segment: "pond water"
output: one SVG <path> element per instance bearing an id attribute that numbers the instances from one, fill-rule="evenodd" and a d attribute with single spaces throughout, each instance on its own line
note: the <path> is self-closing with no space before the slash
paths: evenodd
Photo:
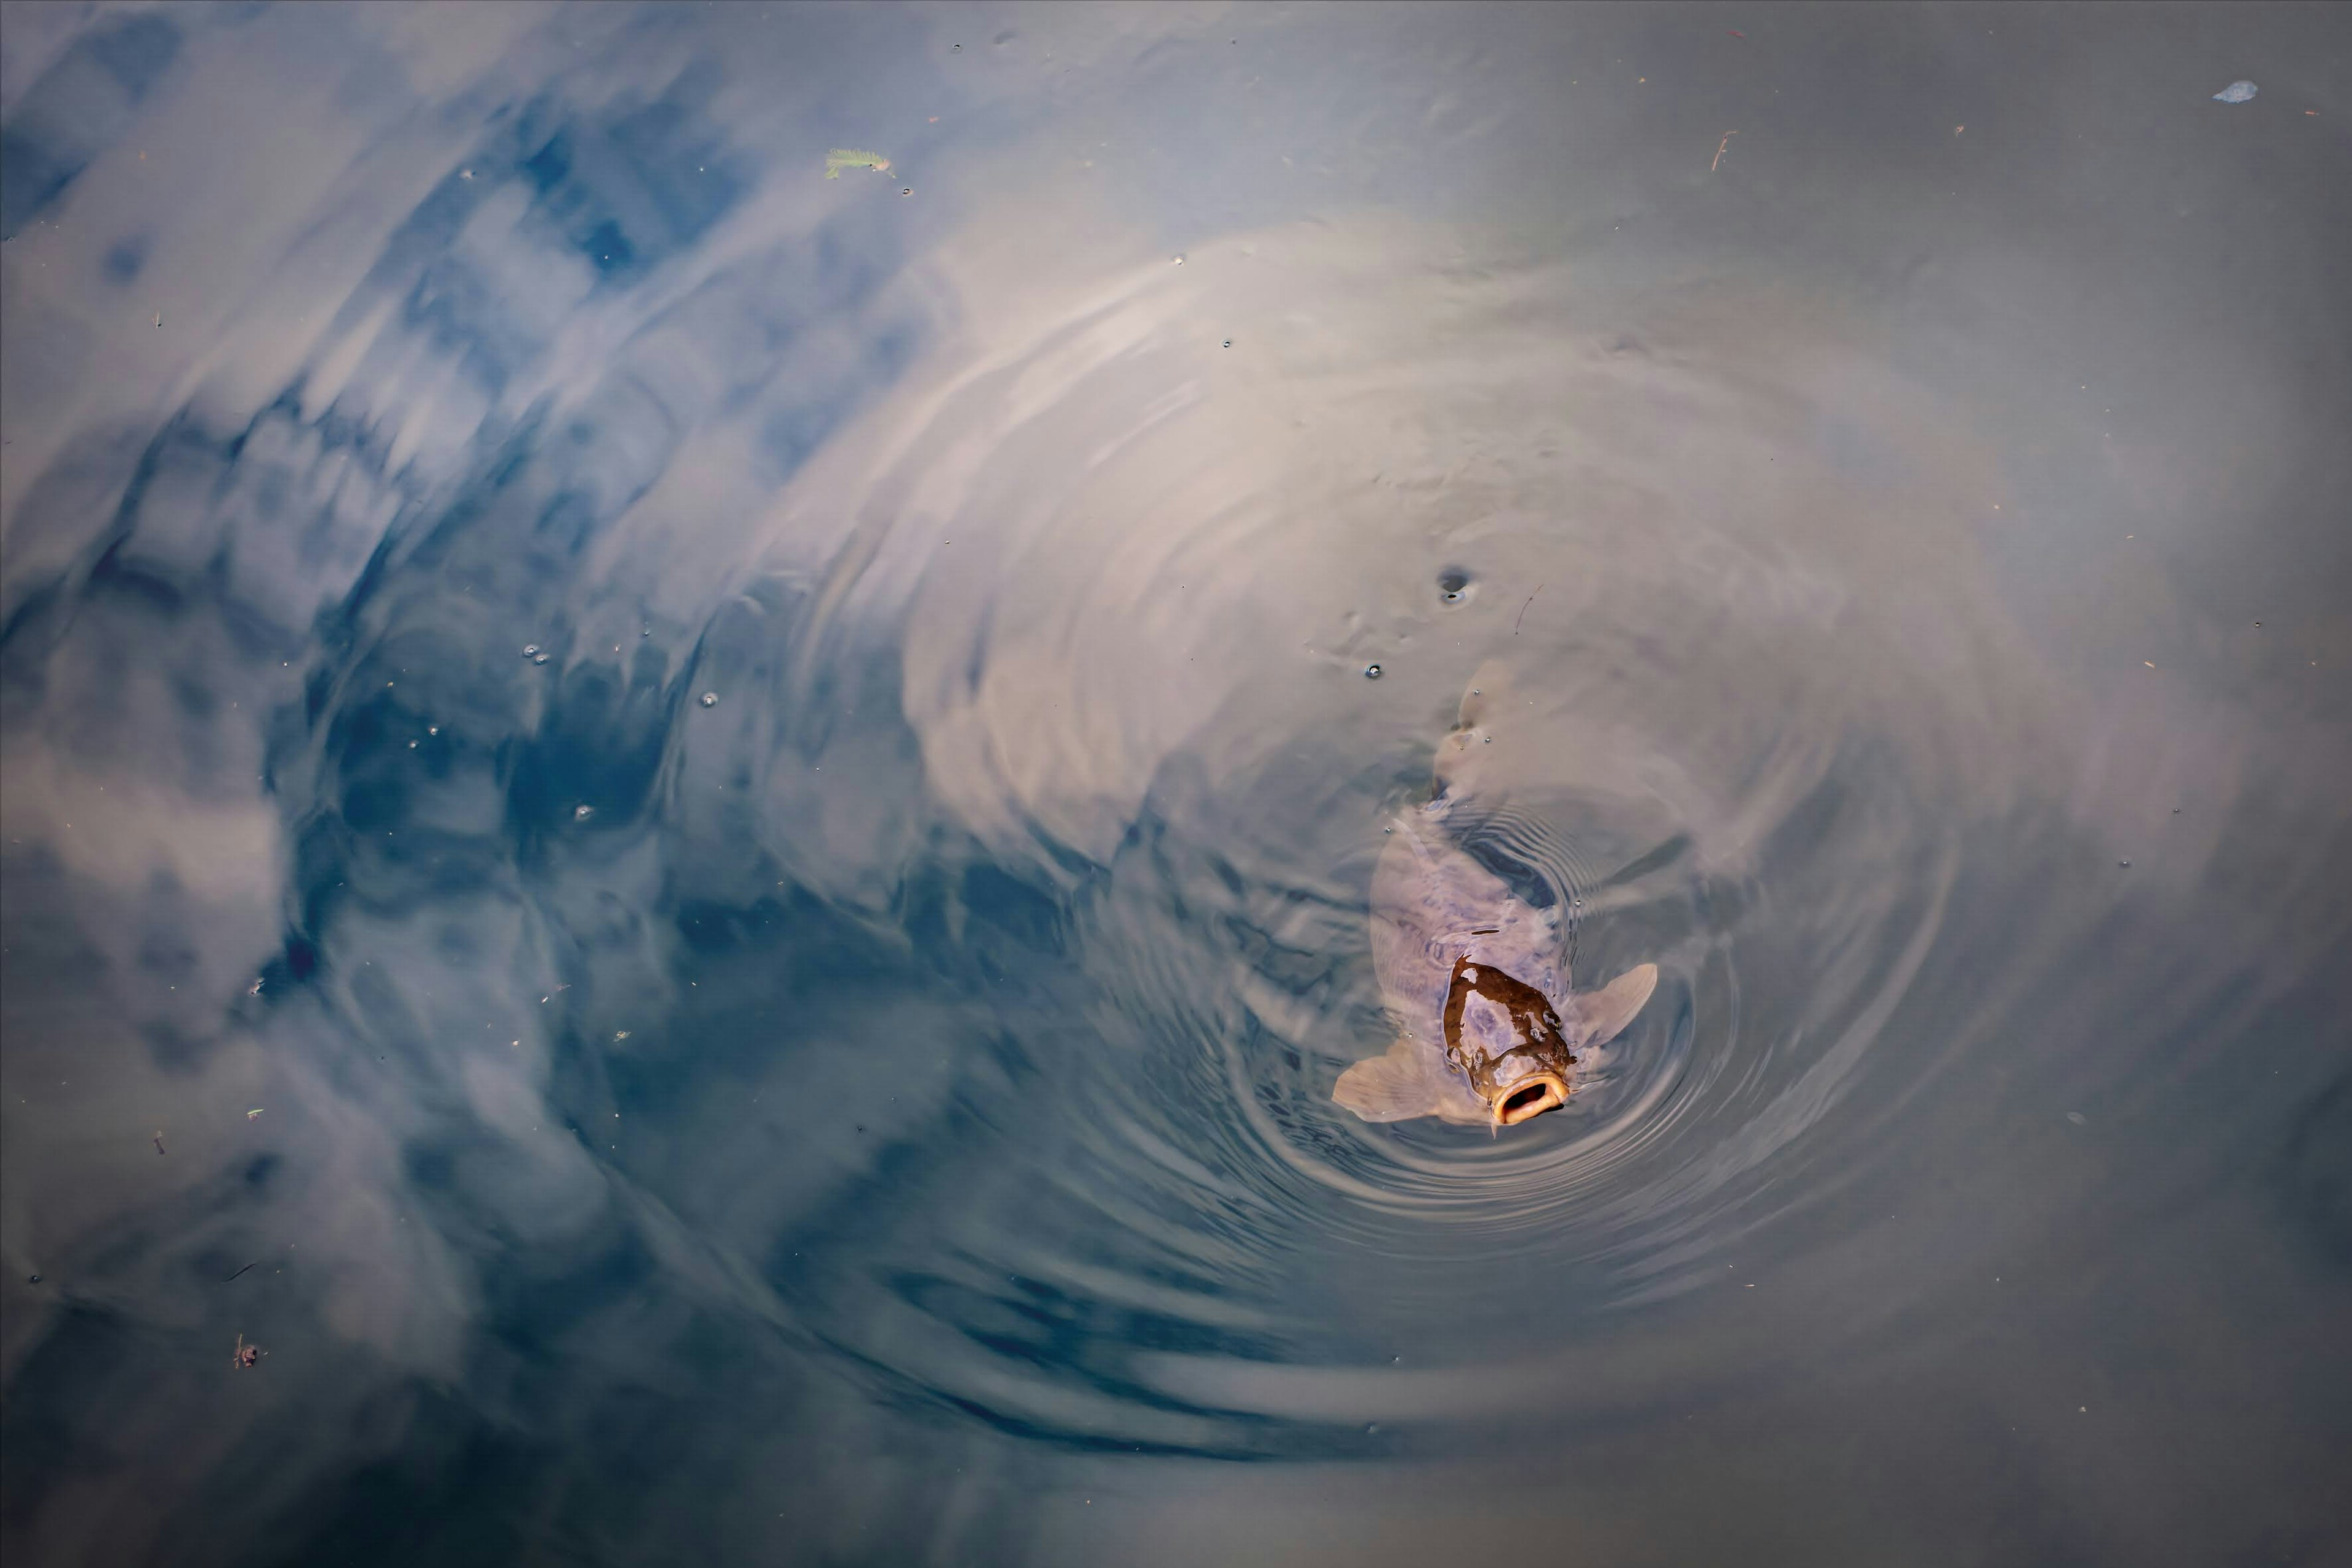
<path id="1" fill-rule="evenodd" d="M 11 7 L 0 84 L 5 426 L 0 597 L 2 1542 L 29 1563 L 2293 1563 L 2352 1557 L 2352 347 L 2341 283 L 2352 231 L 2352 14 L 2341 9 L 537 6 Z M 1474 853 L 1560 923 L 1580 988 L 1654 962 L 1657 992 L 1563 1109 L 1509 1128 L 1359 1121 L 1329 1098 L 1338 1074 L 1391 1042 L 1367 931 L 1382 826 L 1423 798 L 1467 680 L 1493 660 L 1517 692 Z"/>

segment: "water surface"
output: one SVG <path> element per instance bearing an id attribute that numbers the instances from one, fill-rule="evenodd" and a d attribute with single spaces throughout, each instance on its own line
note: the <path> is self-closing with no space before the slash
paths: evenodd
<path id="1" fill-rule="evenodd" d="M 23 1562 L 1620 1563 L 2312 1563 L 2352 1555 L 2352 700 L 2346 20 L 2323 8 L 226 7 L 10 9 L 0 88 L 5 422 L 0 616 L 4 1540 Z M 1507 1131 L 1358 1121 L 1328 1098 L 1339 1070 L 1388 1044 L 1365 927 L 1382 822 L 1419 797 L 1470 672 L 1496 658 L 1517 683 L 1507 779 L 1471 846 L 1534 901 L 1566 902 L 1580 985 L 1654 961 L 1658 994 L 1567 1109 Z"/>

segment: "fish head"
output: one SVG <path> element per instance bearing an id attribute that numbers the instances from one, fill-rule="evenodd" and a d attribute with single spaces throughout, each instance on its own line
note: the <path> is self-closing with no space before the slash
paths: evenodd
<path id="1" fill-rule="evenodd" d="M 1573 1092 L 1574 1053 L 1560 1012 L 1540 989 L 1492 965 L 1465 955 L 1454 963 L 1444 1016 L 1444 1053 L 1448 1063 L 1486 1103 L 1495 1126 L 1514 1126 L 1566 1104 Z"/>

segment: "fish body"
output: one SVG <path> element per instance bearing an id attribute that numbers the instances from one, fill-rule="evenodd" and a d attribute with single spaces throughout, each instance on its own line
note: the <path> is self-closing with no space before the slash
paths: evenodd
<path id="1" fill-rule="evenodd" d="M 1460 723 L 1439 748 L 1436 798 L 1396 815 L 1370 887 L 1370 942 L 1376 975 L 1400 1037 L 1384 1055 L 1359 1062 L 1343 1072 L 1333 1090 L 1334 1100 L 1369 1122 L 1433 1115 L 1454 1122 L 1512 1125 L 1567 1103 L 1580 1058 L 1621 1032 L 1646 1003 L 1657 978 L 1654 965 L 1642 964 L 1598 992 L 1575 994 L 1563 954 L 1560 909 L 1531 907 L 1460 847 L 1456 827 L 1509 750 L 1496 751 L 1493 720 L 1508 712 L 1507 677 L 1493 665 L 1482 669 L 1464 700 Z"/>

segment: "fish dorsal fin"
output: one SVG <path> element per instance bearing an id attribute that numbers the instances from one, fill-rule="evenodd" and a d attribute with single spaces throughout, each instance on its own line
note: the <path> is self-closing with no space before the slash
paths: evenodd
<path id="1" fill-rule="evenodd" d="M 1481 664 L 1466 687 L 1459 710 L 1458 727 L 1464 729 L 1475 728 L 1506 702 L 1511 689 L 1511 679 L 1507 668 L 1500 660 L 1489 659 Z"/>
<path id="2" fill-rule="evenodd" d="M 1496 753 L 1508 746 L 1496 746 L 1496 721 L 1510 716 L 1512 683 L 1508 671 L 1499 660 L 1488 660 L 1478 667 L 1462 698 L 1456 727 L 1440 742 L 1433 770 L 1440 794 L 1458 799 L 1492 791 L 1498 768 L 1507 773 L 1507 764 L 1499 763 Z"/>
<path id="3" fill-rule="evenodd" d="M 1654 963 L 1644 963 L 1622 973 L 1601 989 L 1575 997 L 1576 1018 L 1582 1032 L 1581 1045 L 1601 1045 L 1622 1032 L 1641 1011 L 1654 992 L 1658 974 Z"/>
<path id="4" fill-rule="evenodd" d="M 1342 1072 L 1333 1090 L 1332 1100 L 1367 1122 L 1386 1122 L 1433 1115 L 1451 1121 L 1485 1123 L 1490 1118 L 1486 1102 L 1444 1068 L 1432 1048 L 1411 1038 L 1400 1038 L 1382 1056 L 1359 1061 Z"/>

